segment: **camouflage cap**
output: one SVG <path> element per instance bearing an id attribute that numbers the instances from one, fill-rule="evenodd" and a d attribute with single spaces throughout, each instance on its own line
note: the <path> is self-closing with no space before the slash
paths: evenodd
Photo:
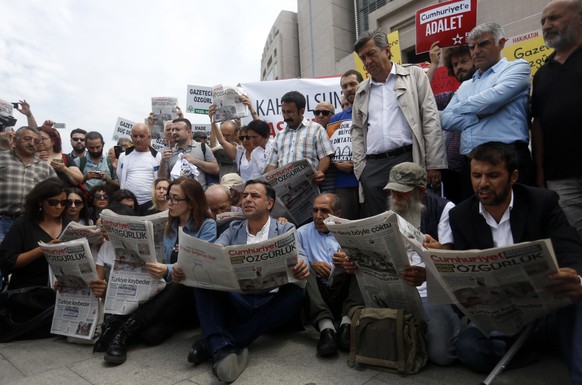
<path id="1" fill-rule="evenodd" d="M 419 186 L 427 186 L 427 174 L 425 170 L 417 164 L 410 162 L 403 162 L 393 167 L 390 173 L 389 181 L 383 190 L 392 190 L 405 193 L 410 191 Z"/>

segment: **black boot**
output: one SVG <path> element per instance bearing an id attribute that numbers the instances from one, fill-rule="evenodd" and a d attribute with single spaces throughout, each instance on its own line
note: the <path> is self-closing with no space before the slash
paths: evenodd
<path id="1" fill-rule="evenodd" d="M 125 322 L 114 336 L 110 344 L 104 357 L 104 360 L 109 363 L 117 365 L 124 363 L 127 357 L 127 345 L 130 338 L 139 332 L 142 328 L 142 323 L 138 321 L 135 317 L 131 317 Z"/>
<path id="2" fill-rule="evenodd" d="M 94 344 L 93 349 L 93 353 L 102 352 L 106 352 L 111 341 L 113 337 L 119 329 L 127 319 L 127 316 L 115 315 L 109 315 L 106 320 L 102 324 L 100 333 L 98 338 Z"/>

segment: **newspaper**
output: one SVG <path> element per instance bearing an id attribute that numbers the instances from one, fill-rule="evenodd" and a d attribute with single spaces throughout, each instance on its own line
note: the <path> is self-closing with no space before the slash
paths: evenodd
<path id="1" fill-rule="evenodd" d="M 410 243 L 424 259 L 427 268 L 455 305 L 487 336 L 494 331 L 509 335 L 517 333 L 527 324 L 572 303 L 569 299 L 557 299 L 544 288 L 555 283 L 550 281 L 548 276 L 558 271 L 558 267 L 551 242 L 547 239 L 482 250 L 468 250 L 458 251 L 426 249 L 415 239 L 409 238 Z"/>
<path id="2" fill-rule="evenodd" d="M 152 105 L 152 110 L 155 120 L 151 130 L 152 139 L 164 139 L 164 130 L 165 122 L 178 118 L 177 109 L 178 99 L 174 97 L 151 97 Z"/>
<path id="3" fill-rule="evenodd" d="M 359 267 L 356 273 L 357 281 L 366 306 L 371 307 L 385 307 L 403 309 L 409 312 L 419 319 L 426 319 L 420 296 L 416 288 L 406 283 L 400 276 L 400 272 L 407 266 L 412 265 L 409 256 L 410 252 L 399 230 L 397 213 L 390 211 L 372 217 L 352 221 L 333 216 L 329 216 L 324 222 L 339 243 L 342 249 Z"/>
<path id="4" fill-rule="evenodd" d="M 165 280 L 152 278 L 145 266 L 146 262 L 163 261 L 163 227 L 167 217 L 167 212 L 159 213 L 144 217 L 124 216 L 115 214 L 110 210 L 104 210 L 101 214 L 102 224 L 115 251 L 115 261 L 110 274 L 105 302 L 105 313 L 116 314 L 129 314 L 135 310 L 139 304 L 146 301 L 165 287 Z"/>
<path id="5" fill-rule="evenodd" d="M 319 193 L 319 187 L 313 182 L 313 178 L 316 174 L 315 170 L 307 160 L 299 160 L 301 161 L 292 162 L 263 175 L 255 180 L 260 180 L 265 181 L 271 185 L 276 192 L 277 199 L 270 216 L 277 217 L 284 217 L 297 226 L 311 220 L 312 203 Z"/>
<path id="6" fill-rule="evenodd" d="M 51 329 L 51 333 L 56 334 L 76 337 L 89 340 L 94 336 L 99 314 L 99 300 L 90 290 L 90 281 L 97 278 L 97 273 L 89 245 L 86 239 L 78 239 L 76 240 L 54 244 L 38 243 L 44 255 L 59 283 L 60 289 L 57 293 Z"/>
<path id="7" fill-rule="evenodd" d="M 59 237 L 63 241 L 69 241 L 78 239 L 85 238 L 91 246 L 95 246 L 99 245 L 103 243 L 103 235 L 101 230 L 99 226 L 93 225 L 82 225 L 77 222 L 71 221 L 66 227 L 63 231 Z"/>
<path id="8" fill-rule="evenodd" d="M 248 116 L 249 112 L 248 107 L 240 101 L 239 97 L 245 93 L 241 88 L 237 87 L 217 85 L 212 88 L 212 98 L 213 102 L 216 106 L 216 111 L 213 117 L 213 122 L 220 122 Z"/>
<path id="9" fill-rule="evenodd" d="M 303 286 L 306 282 L 295 279 L 293 275 L 293 267 L 297 264 L 298 258 L 297 236 L 294 229 L 278 236 L 259 243 L 229 246 L 224 246 L 206 242 L 185 233 L 180 228 L 179 241 L 178 264 L 187 277 L 181 283 L 188 286 L 222 291 L 257 292 L 265 292 L 288 283 L 295 283 Z"/>
<path id="10" fill-rule="evenodd" d="M 226 219 L 235 218 L 239 218 L 244 219 L 244 213 L 241 211 L 232 211 L 228 212 L 219 213 L 216 215 L 216 219 L 217 221 Z"/>

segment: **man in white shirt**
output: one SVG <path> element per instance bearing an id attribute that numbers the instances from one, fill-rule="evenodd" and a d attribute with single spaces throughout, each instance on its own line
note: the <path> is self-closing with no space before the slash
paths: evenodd
<path id="1" fill-rule="evenodd" d="M 120 155 L 117 166 L 117 173 L 119 180 L 121 189 L 125 189 L 129 190 L 136 196 L 138 203 L 138 215 L 144 215 L 145 211 L 152 205 L 152 189 L 153 183 L 157 176 L 162 155 L 150 146 L 151 138 L 150 128 L 146 124 L 138 123 L 132 127 L 131 134 L 131 138 L 134 145 Z"/>

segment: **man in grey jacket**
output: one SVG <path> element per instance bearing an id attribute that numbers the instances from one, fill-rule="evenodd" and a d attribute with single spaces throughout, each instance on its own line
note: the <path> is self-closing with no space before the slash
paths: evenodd
<path id="1" fill-rule="evenodd" d="M 360 84 L 352 107 L 352 144 L 354 171 L 362 186 L 369 214 L 374 215 L 385 211 L 387 194 L 384 187 L 388 181 L 390 171 L 393 166 L 402 162 L 411 161 L 418 164 L 427 170 L 429 185 L 438 185 L 441 181 L 440 169 L 447 169 L 446 154 L 440 124 L 440 119 L 435 100 L 428 79 L 420 67 L 398 65 L 390 60 L 391 54 L 386 34 L 379 30 L 365 32 L 354 45 L 354 50 L 362 61 L 370 77 Z"/>

